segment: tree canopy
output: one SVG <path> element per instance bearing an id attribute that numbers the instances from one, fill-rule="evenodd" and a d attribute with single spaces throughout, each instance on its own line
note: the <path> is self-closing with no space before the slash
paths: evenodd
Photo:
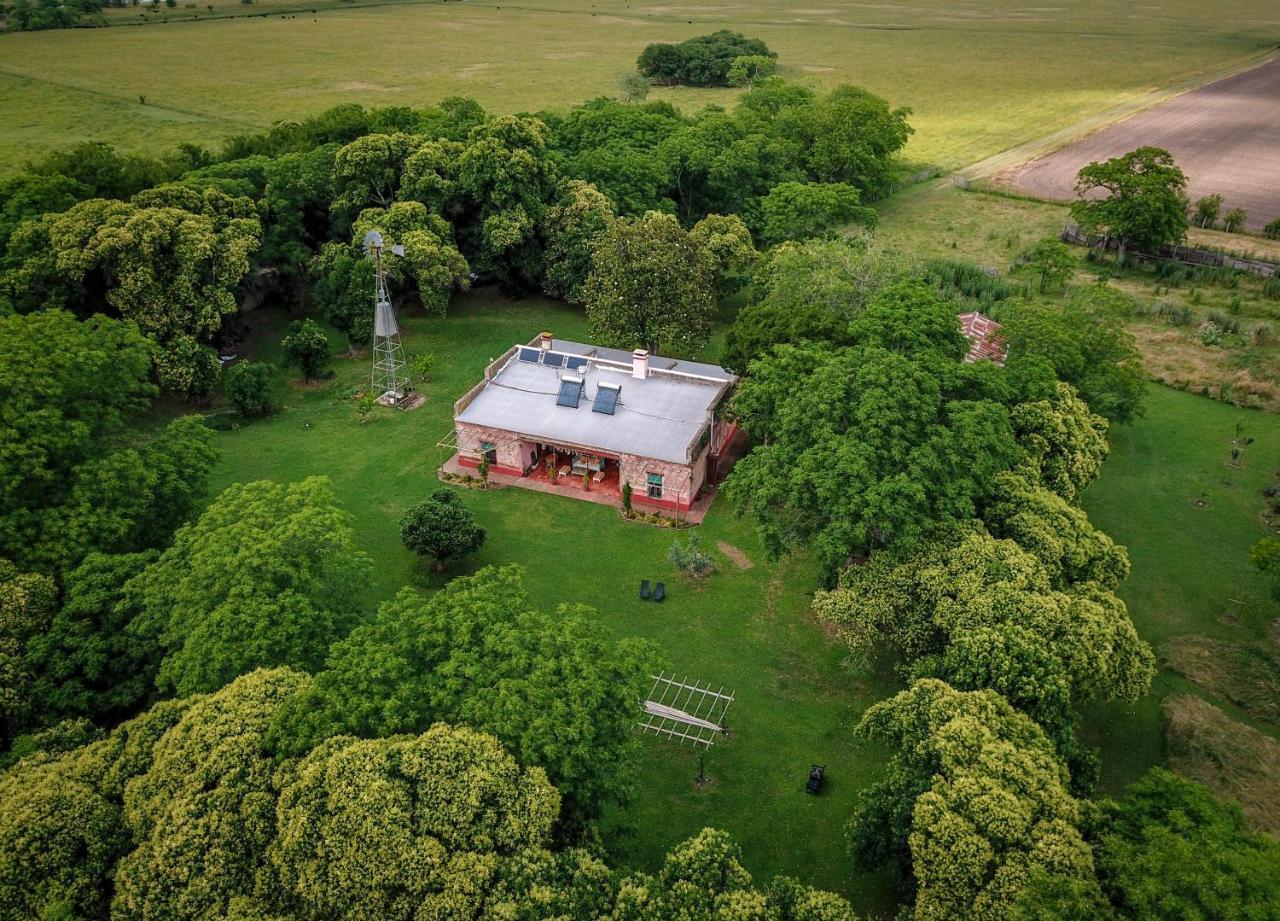
<path id="1" fill-rule="evenodd" d="M 727 30 L 719 30 L 713 33 L 688 39 L 678 44 L 651 44 L 644 49 L 637 60 L 637 71 L 660 84 L 683 84 L 693 86 L 721 86 L 738 85 L 730 80 L 730 72 L 737 60 L 744 57 L 761 58 L 771 62 L 777 57 L 764 42 Z M 741 69 L 745 78 L 745 64 Z"/>
<path id="2" fill-rule="evenodd" d="M 1167 150 L 1150 146 L 1142 147 L 1116 158 L 1088 164 L 1079 171 L 1076 187 L 1079 198 L 1072 208 L 1072 214 L 1087 233 L 1114 236 L 1120 243 L 1121 260 L 1129 246 L 1151 251 L 1183 241 L 1187 231 L 1189 202 L 1186 192 L 1187 180 Z"/>
<path id="3" fill-rule="evenodd" d="M 287 486 L 263 481 L 231 486 L 219 495 L 199 519 L 179 530 L 172 546 L 128 585 L 139 601 L 140 613 L 130 625 L 130 632 L 158 643 L 165 653 L 157 679 L 160 687 L 183 694 L 215 690 L 236 676 L 262 666 L 288 665 L 314 671 L 323 661 L 330 644 L 346 633 L 364 608 L 371 567 L 367 557 L 355 548 L 350 516 L 339 508 L 328 480 L 314 477 Z"/>

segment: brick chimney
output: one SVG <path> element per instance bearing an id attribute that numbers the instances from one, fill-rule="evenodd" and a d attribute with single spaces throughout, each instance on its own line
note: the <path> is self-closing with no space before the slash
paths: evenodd
<path id="1" fill-rule="evenodd" d="M 633 378 L 644 379 L 648 378 L 649 366 L 648 368 L 649 356 L 648 350 L 642 349 L 635 349 L 632 356 L 633 360 L 632 374 Z"/>
<path id="2" fill-rule="evenodd" d="M 549 331 L 543 331 L 540 335 L 540 347 L 543 351 L 547 351 L 551 350 L 553 342 L 553 334 Z"/>

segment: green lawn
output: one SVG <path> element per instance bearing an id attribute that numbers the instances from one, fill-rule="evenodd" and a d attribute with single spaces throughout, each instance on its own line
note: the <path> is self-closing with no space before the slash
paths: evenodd
<path id="1" fill-rule="evenodd" d="M 1177 635 L 1198 634 L 1244 644 L 1264 644 L 1267 624 L 1280 616 L 1280 606 L 1269 598 L 1265 583 L 1248 565 L 1248 548 L 1266 532 L 1261 521 L 1264 486 L 1280 482 L 1280 423 L 1275 415 L 1236 408 L 1153 384 L 1149 390 L 1146 416 L 1132 424 L 1111 429 L 1112 452 L 1099 479 L 1087 489 L 1083 503 L 1093 522 L 1129 548 L 1133 572 L 1120 591 L 1142 636 L 1155 647 Z M 1159 701 L 1174 691 L 1204 695 L 1236 717 L 1277 738 L 1276 728 L 1259 722 L 1166 670 L 1160 670 L 1152 694 L 1137 704 L 1097 706 L 1087 711 L 1085 739 L 1102 750 L 1104 788 L 1114 792 L 1154 764 L 1164 762 L 1159 715 Z M 1238 426 L 1245 437 L 1254 437 L 1239 468 L 1229 467 L 1231 443 Z"/>
<path id="2" fill-rule="evenodd" d="M 129 150 L 155 151 L 177 140 L 216 141 L 247 126 L 300 117 L 350 100 L 372 105 L 426 105 L 452 93 L 472 96 L 497 112 L 559 108 L 614 92 L 645 44 L 677 40 L 719 28 L 733 28 L 764 39 L 780 54 L 782 74 L 819 86 L 855 82 L 913 110 L 909 158 L 957 168 L 1175 85 L 1254 58 L 1280 42 L 1280 14 L 1265 0 L 1225 0 L 1216 4 L 1168 0 L 1159 14 L 1110 0 L 1033 7 L 1011 0 L 978 0 L 961 8 L 943 0 L 877 5 L 841 0 L 816 5 L 800 0 L 769 3 L 712 0 L 690 7 L 626 0 L 527 0 L 517 5 L 491 0 L 336 6 L 328 0 L 308 12 L 182 22 L 210 4 L 147 15 L 175 20 L 136 27 L 0 35 L 0 172 L 11 171 L 48 148 L 84 139 L 106 138 Z M 732 102 L 736 91 L 668 88 L 654 94 L 686 107 Z M 212 0 L 219 15 L 235 11 L 229 0 Z M 129 22 L 143 17 L 137 8 L 112 15 Z"/>
<path id="3" fill-rule="evenodd" d="M 732 831 L 743 845 L 748 868 L 762 878 L 784 872 L 851 895 L 863 910 L 888 911 L 892 901 L 886 880 L 852 878 L 842 835 L 858 789 L 878 776 L 886 754 L 854 738 L 853 728 L 865 707 L 893 692 L 890 673 L 860 684 L 842 669 L 843 650 L 820 630 L 807 613 L 817 571 L 805 557 L 770 565 L 751 526 L 717 503 L 702 527 L 707 546 L 723 540 L 745 551 L 755 565 L 745 572 L 721 555 L 719 571 L 700 586 L 686 584 L 666 558 L 676 532 L 623 521 L 613 509 L 562 497 L 507 489 L 463 494 L 491 535 L 485 549 L 461 571 L 493 563 L 519 562 L 527 568 L 530 593 L 548 610 L 561 601 L 590 603 L 617 636 L 646 636 L 658 645 L 670 669 L 736 692 L 729 718 L 733 736 L 705 757 L 711 784 L 697 790 L 698 757 L 689 749 L 648 737 L 642 739 L 641 791 L 634 805 L 609 815 L 606 823 L 615 861 L 624 866 L 654 867 L 667 848 L 709 824 Z M 338 393 L 367 380 L 367 360 L 339 362 L 333 384 L 307 392 L 291 387 L 285 412 L 219 435 L 223 455 L 213 488 L 262 477 L 290 481 L 314 474 L 327 475 L 355 519 L 358 542 L 375 558 L 379 599 L 410 582 L 429 590 L 436 582 L 399 543 L 396 523 L 406 507 L 439 485 L 433 472 L 443 455 L 435 445 L 451 429 L 452 401 L 478 379 L 486 362 L 517 340 L 527 340 L 545 328 L 567 338 L 586 336 L 582 312 L 535 297 L 512 305 L 487 291 L 457 299 L 447 320 L 408 319 L 406 350 L 434 352 L 439 361 L 426 406 L 408 413 L 382 410 L 364 427 Z M 827 764 L 829 784 L 821 797 L 806 796 L 803 787 L 811 760 Z M 662 606 L 637 600 L 639 579 L 665 579 L 670 593 Z M 281 323 L 273 321 L 257 335 L 255 357 L 275 359 Z"/>

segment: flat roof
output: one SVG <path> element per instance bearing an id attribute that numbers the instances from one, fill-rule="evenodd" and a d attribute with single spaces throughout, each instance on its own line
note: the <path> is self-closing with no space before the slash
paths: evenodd
<path id="1" fill-rule="evenodd" d="M 629 352 L 556 339 L 550 351 L 591 358 L 585 366 L 573 370 L 520 360 L 519 348 L 462 411 L 455 421 L 514 432 L 541 442 L 594 448 L 607 453 L 628 454 L 687 464 L 691 446 L 711 418 L 712 409 L 736 377 L 718 366 L 656 356 L 649 358 L 649 377 L 642 379 L 631 377 L 632 356 Z M 583 378 L 583 394 L 577 408 L 556 404 L 564 374 Z M 619 385 L 621 390 L 614 414 L 592 411 L 597 389 L 601 383 Z"/>

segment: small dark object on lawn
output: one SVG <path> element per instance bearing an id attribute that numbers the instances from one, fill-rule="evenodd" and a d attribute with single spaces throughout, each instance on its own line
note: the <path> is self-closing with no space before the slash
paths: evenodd
<path id="1" fill-rule="evenodd" d="M 817 795 L 822 785 L 826 766 L 822 765 L 812 764 L 808 779 L 806 786 L 806 793 L 813 795 Z"/>
<path id="2" fill-rule="evenodd" d="M 641 581 L 639 593 L 640 600 L 649 600 L 650 596 L 650 581 L 646 579 Z"/>
<path id="3" fill-rule="evenodd" d="M 660 603 L 665 599 L 665 584 L 662 582 L 657 582 L 654 589 L 653 600 Z"/>

